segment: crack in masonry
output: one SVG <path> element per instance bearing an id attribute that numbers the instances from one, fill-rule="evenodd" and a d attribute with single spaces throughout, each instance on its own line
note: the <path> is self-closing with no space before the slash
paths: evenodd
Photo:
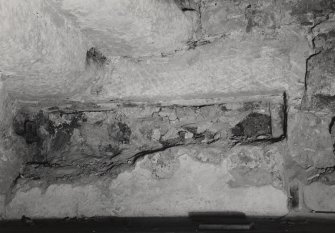
<path id="1" fill-rule="evenodd" d="M 326 181 L 322 181 L 322 178 L 323 180 L 325 176 L 331 174 L 335 172 L 335 166 L 331 166 L 331 167 L 320 168 L 316 169 L 316 174 L 311 175 L 313 176 L 307 177 L 307 180 L 309 184 L 310 184 L 314 182 L 320 181 L 321 182 L 328 182 Z"/>
<path id="2" fill-rule="evenodd" d="M 5 205 L 6 205 L 11 201 L 12 197 L 14 194 L 14 192 L 13 191 L 20 179 L 23 178 L 21 172 L 15 177 L 15 178 L 12 182 L 10 186 L 10 187 L 5 195 Z M 5 210 L 6 212 L 6 207 Z"/>
<path id="3" fill-rule="evenodd" d="M 105 175 L 109 172 L 116 167 L 119 167 L 123 165 L 127 165 L 129 167 L 134 167 L 138 161 L 139 160 L 142 158 L 146 157 L 145 156 L 159 152 L 162 152 L 166 150 L 171 148 L 175 148 L 184 146 L 188 146 L 200 144 L 195 142 L 194 143 L 184 144 L 179 144 L 175 145 L 165 146 L 161 148 L 150 150 L 142 151 L 137 153 L 131 157 L 127 160 L 127 163 L 121 163 L 113 164 L 103 173 L 99 175 L 103 176 Z M 207 145 L 214 143 L 219 140 L 218 138 L 218 140 L 214 140 L 210 142 L 207 143 Z M 238 144 L 231 144 L 230 150 L 233 147 Z"/>

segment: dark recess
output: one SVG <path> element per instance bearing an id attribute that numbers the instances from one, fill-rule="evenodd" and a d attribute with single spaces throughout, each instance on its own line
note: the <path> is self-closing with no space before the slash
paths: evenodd
<path id="1" fill-rule="evenodd" d="M 271 135 L 271 118 L 270 116 L 258 113 L 250 113 L 244 120 L 239 123 L 232 129 L 232 133 L 235 138 L 239 138 L 240 137 L 248 139 L 255 139 L 259 136 L 265 136 L 270 137 Z"/>
<path id="2" fill-rule="evenodd" d="M 299 186 L 297 185 L 293 185 L 290 187 L 289 194 L 290 194 L 289 201 L 289 205 L 290 209 L 295 209 L 299 207 Z"/>
<path id="3" fill-rule="evenodd" d="M 107 60 L 107 58 L 97 49 L 93 47 L 87 51 L 86 56 L 86 64 L 89 65 L 94 64 L 103 65 Z"/>

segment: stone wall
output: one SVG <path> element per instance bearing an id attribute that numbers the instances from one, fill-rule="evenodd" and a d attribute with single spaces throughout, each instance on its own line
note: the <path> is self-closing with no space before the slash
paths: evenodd
<path id="1" fill-rule="evenodd" d="M 6 214 L 7 218 L 18 218 L 22 215 L 40 218 L 44 217 L 85 216 L 184 216 L 193 211 L 242 211 L 251 215 L 283 215 L 288 213 L 284 171 L 284 163 L 286 154 L 285 129 L 285 103 L 283 94 L 266 98 L 237 102 L 223 103 L 224 99 L 209 102 L 205 105 L 157 104 L 139 103 L 135 104 L 123 103 L 102 105 L 70 104 L 66 106 L 44 107 L 33 106 L 18 111 L 13 120 L 14 131 L 24 139 L 30 150 L 20 176 L 16 182 L 12 194 L 7 196 Z"/>
<path id="2" fill-rule="evenodd" d="M 23 215 L 36 218 L 110 216 L 183 216 L 193 211 L 241 211 L 251 215 L 281 216 L 290 213 L 335 212 L 335 159 L 334 150 L 335 88 L 334 83 L 335 31 L 334 0 L 285 0 L 219 1 L 215 0 L 163 1 L 142 0 L 135 6 L 129 1 L 112 0 L 97 7 L 86 1 L 65 0 L 59 1 L 40 1 L 36 2 L 0 1 L 0 14 L 4 19 L 1 24 L 6 36 L 0 43 L 10 56 L 0 62 L 0 69 L 7 94 L 0 88 L 1 129 L 0 152 L 0 216 L 7 218 L 19 218 Z M 8 9 L 19 9 L 25 13 L 16 18 L 17 22 L 7 15 Z M 33 28 L 30 35 L 23 27 L 19 31 L 11 30 L 18 22 Z M 25 52 L 18 58 L 15 43 Z M 31 48 L 25 35 L 29 35 L 34 42 Z M 139 28 L 138 21 L 146 26 Z M 120 20 L 113 20 L 120 14 Z"/>

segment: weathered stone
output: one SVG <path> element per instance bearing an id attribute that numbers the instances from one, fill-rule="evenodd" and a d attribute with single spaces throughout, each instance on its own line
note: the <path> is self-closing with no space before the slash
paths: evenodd
<path id="1" fill-rule="evenodd" d="M 86 61 L 87 65 L 91 65 L 91 63 L 101 66 L 107 61 L 107 58 L 97 49 L 93 47 L 87 51 L 86 56 Z"/>
<path id="2" fill-rule="evenodd" d="M 327 185 L 317 182 L 316 182 L 304 187 L 304 201 L 307 207 L 315 211 L 335 211 L 335 186 L 333 185 Z"/>
<path id="3" fill-rule="evenodd" d="M 286 116 L 287 112 L 286 108 L 285 104 L 281 105 L 281 104 L 276 105 L 272 105 L 270 106 L 271 118 L 271 133 L 273 138 L 279 138 L 285 136 L 286 132 L 287 129 L 285 128 L 287 127 L 286 122 L 287 121 Z"/>
<path id="4" fill-rule="evenodd" d="M 0 193 L 0 220 L 4 218 L 5 218 L 5 195 L 1 195 Z"/>
<path id="5" fill-rule="evenodd" d="M 283 174 L 284 168 L 284 155 L 280 151 L 281 144 L 276 145 L 268 146 L 241 146 L 233 148 L 229 154 L 229 159 L 228 168 L 232 176 L 230 184 L 233 187 L 254 186 L 271 185 L 278 188 L 283 188 L 284 184 L 284 178 Z"/>
<path id="6" fill-rule="evenodd" d="M 107 99 L 127 97 L 153 97 L 157 96 L 172 97 L 184 94 L 196 95 L 216 92 L 229 93 L 281 89 L 288 90 L 295 97 L 302 91 L 305 71 L 305 60 L 309 55 L 310 50 L 301 24 L 307 23 L 295 21 L 310 14 L 328 16 L 333 10 L 332 2 L 324 0 L 303 2 L 298 0 L 286 1 L 219 1 L 215 0 L 195 1 L 157 1 L 144 0 L 136 4 L 129 0 L 125 1 L 115 0 L 92 5 L 89 1 L 66 0 L 46 2 L 41 0 L 31 2 L 22 2 L 14 0 L 9 2 L 5 1 L 1 3 L 1 30 L 2 38 L 1 45 L 6 58 L 0 61 L 1 71 L 5 75 L 11 91 L 22 98 L 42 96 L 46 97 L 55 96 L 66 98 L 77 94 L 79 99 L 87 89 L 87 95 L 92 98 Z M 109 62 L 99 67 L 86 67 L 86 55 L 96 57 L 98 48 Z M 318 24 L 317 20 L 309 23 L 314 26 Z M 203 51 L 197 47 L 204 47 Z"/>
<path id="7" fill-rule="evenodd" d="M 334 82 L 335 10 L 334 0 L 260 0 L 242 1 L 194 0 L 140 1 L 135 4 L 129 0 L 100 1 L 98 5 L 87 0 L 27 1 L 0 1 L 0 45 L 3 56 L 0 63 L 0 216 L 19 218 L 23 215 L 38 217 L 118 216 L 185 215 L 190 211 L 243 211 L 249 214 L 274 215 L 287 214 L 287 208 L 303 210 L 304 203 L 313 210 L 332 211 L 335 179 L 334 143 L 335 139 L 335 86 Z M 21 98 L 22 112 L 17 112 L 15 98 Z M 8 202 L 5 212 L 1 206 L 4 202 L 4 193 Z"/>
<path id="8" fill-rule="evenodd" d="M 307 109 L 318 110 L 335 111 L 335 104 L 334 100 L 335 92 L 335 84 L 333 80 L 333 76 L 335 75 L 335 70 L 333 65 L 335 61 L 335 35 L 334 28 L 335 24 L 334 19 L 320 24 L 313 28 L 313 32 L 314 36 L 313 41 L 313 46 L 316 53 L 307 60 L 306 85 L 306 92 L 304 97 L 304 101 L 302 106 Z"/>
<path id="9" fill-rule="evenodd" d="M 232 129 L 232 133 L 234 137 L 244 137 L 248 139 L 257 139 L 261 136 L 266 138 L 271 137 L 271 117 L 268 115 L 266 115 L 258 113 L 250 113 L 244 120 L 239 123 L 233 128 Z"/>
<path id="10" fill-rule="evenodd" d="M 15 107 L 15 102 L 10 99 L 4 84 L 0 81 L 0 196 L 7 193 L 10 188 L 18 175 L 20 171 L 21 164 L 24 159 L 28 151 L 24 141 L 21 137 L 16 136 L 13 131 L 12 124 L 13 117 L 12 117 L 16 110 Z M 1 199 L 0 201 L 0 207 L 1 205 Z"/>
<path id="11" fill-rule="evenodd" d="M 87 216 L 185 216 L 192 211 L 239 211 L 252 215 L 283 215 L 288 213 L 287 206 L 287 197 L 284 192 L 269 185 L 258 187 L 244 187 L 234 188 L 229 185 L 231 176 L 227 167 L 229 161 L 225 159 L 216 164 L 201 162 L 195 158 L 197 152 L 192 148 L 177 148 L 167 152 L 154 154 L 146 157 L 137 163 L 134 169 L 121 173 L 116 179 L 102 178 L 86 185 L 52 184 L 45 190 L 34 186 L 34 181 L 30 181 L 26 184 L 18 185 L 17 190 L 12 199 L 6 207 L 6 218 L 21 218 L 22 215 L 39 218 L 55 218 Z"/>
<path id="12" fill-rule="evenodd" d="M 296 16 L 302 25 L 312 25 L 324 17 L 326 17 L 331 13 L 335 11 L 335 7 L 334 2 L 333 0 L 299 0 L 295 2 L 295 5 L 293 1 L 291 13 L 294 16 Z"/>
<path id="13" fill-rule="evenodd" d="M 263 100 L 249 103 L 248 107 L 241 103 L 232 103 L 223 109 L 222 104 L 215 104 L 198 107 L 194 106 L 167 106 L 155 108 L 138 105 L 126 107 L 115 106 L 109 110 L 99 112 L 99 108 L 93 107 L 94 113 L 90 112 L 85 105 L 81 106 L 86 112 L 79 109 L 66 113 L 69 109 L 48 110 L 28 112 L 20 111 L 14 121 L 16 132 L 27 140 L 26 122 L 33 122 L 36 126 L 29 141 L 30 155 L 27 159 L 28 163 L 23 171 L 24 175 L 32 179 L 38 179 L 45 176 L 51 181 L 62 179 L 66 180 L 75 179 L 90 174 L 102 175 L 107 173 L 115 176 L 125 169 L 130 167 L 138 158 L 156 151 L 172 147 L 184 145 L 203 145 L 205 148 L 207 144 L 220 143 L 225 151 L 237 143 L 251 143 L 257 141 L 272 139 L 271 130 L 271 116 L 278 117 L 282 112 L 271 112 L 269 106 L 283 105 L 274 101 Z M 62 170 L 68 168 L 66 173 L 57 170 Z M 24 125 L 23 130 L 19 130 L 20 125 Z M 234 127 L 235 122 L 240 122 Z M 38 139 L 34 142 L 34 136 Z"/>
<path id="14" fill-rule="evenodd" d="M 2 19 L 0 23 L 1 38 L 0 42 L 0 46 L 6 55 L 0 62 L 1 71 L 9 78 L 6 82 L 10 90 L 22 96 L 23 100 L 29 96 L 52 95 L 60 95 L 66 96 L 70 93 L 86 86 L 84 81 L 93 80 L 84 73 L 85 63 L 85 54 L 88 48 L 84 37 L 79 30 L 74 25 L 73 21 L 64 16 L 64 13 L 56 9 L 54 1 L 47 1 L 40 0 L 23 2 L 14 0 L 9 2 L 5 1 L 0 1 L 0 16 Z"/>
<path id="15" fill-rule="evenodd" d="M 333 65 L 335 61 L 335 52 L 331 49 L 329 49 L 324 51 L 320 54 L 314 56 L 308 60 L 308 74 L 306 82 L 308 90 L 308 94 L 313 95 L 335 96 L 335 85 L 332 77 L 333 77 L 335 73 L 335 69 Z"/>
<path id="16" fill-rule="evenodd" d="M 326 117 L 318 116 L 312 113 L 302 113 L 296 114 L 295 119 L 289 122 L 293 126 L 288 137 L 290 138 L 289 143 L 289 148 L 292 156 L 294 160 L 304 167 L 307 168 L 311 166 L 318 168 L 330 167 L 335 165 L 335 156 L 333 152 L 333 143 L 329 129 L 329 125 L 331 124 L 331 117 Z"/>
<path id="17" fill-rule="evenodd" d="M 144 0 L 135 4 L 131 1 L 125 0 L 116 0 L 94 4 L 87 1 L 63 0 L 58 2 L 56 8 L 71 15 L 73 19 L 79 24 L 83 34 L 87 37 L 105 53 L 111 54 L 115 56 L 134 56 L 136 57 L 145 55 L 158 54 L 182 48 L 187 41 L 193 38 L 193 22 L 189 20 L 177 6 L 174 0 L 162 1 L 152 1 Z"/>
<path id="18" fill-rule="evenodd" d="M 6 100 L 7 95 L 4 84 L 0 78 L 0 111 L 1 109 L 0 114 L 0 119 L 2 120 L 5 115 L 4 111 L 5 107 L 4 108 L 5 102 L 5 98 Z M 0 77 L 1 79 L 1 75 L 0 73 Z"/>
<path id="19" fill-rule="evenodd" d="M 102 90 L 99 95 L 92 96 L 89 92 L 81 98 L 90 99 L 130 98 L 135 99 L 139 97 L 152 98 L 186 98 L 202 95 L 213 93 L 236 96 L 284 90 L 288 90 L 290 95 L 297 96 L 304 91 L 304 76 L 306 60 L 300 54 L 309 54 L 308 42 L 301 36 L 287 30 L 279 40 L 238 40 L 234 38 L 226 38 L 223 43 L 218 41 L 205 45 L 168 57 L 146 57 L 139 60 L 120 58 L 112 68 L 101 71 L 103 76 L 108 78 L 101 79 L 92 86 L 103 86 Z M 211 71 L 211 78 L 208 78 L 208 71 Z M 230 78 L 234 76 L 234 82 Z"/>
<path id="20" fill-rule="evenodd" d="M 222 1 L 212 0 L 210 1 L 203 1 L 203 5 L 201 9 L 201 22 L 202 28 L 204 33 L 211 36 L 219 34 L 225 34 L 233 32 L 237 32 L 244 31 L 246 26 L 245 19 L 243 14 L 243 10 L 236 6 L 238 5 L 232 1 Z"/>

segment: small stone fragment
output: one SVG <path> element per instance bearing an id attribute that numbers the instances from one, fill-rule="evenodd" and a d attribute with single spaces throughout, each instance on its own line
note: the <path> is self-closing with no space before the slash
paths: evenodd
<path id="1" fill-rule="evenodd" d="M 131 134 L 131 130 L 128 125 L 122 122 L 112 123 L 111 125 L 108 129 L 109 135 L 113 140 L 122 144 L 129 144 Z"/>
<path id="2" fill-rule="evenodd" d="M 177 120 L 177 116 L 175 111 L 174 111 L 172 112 L 171 112 L 169 116 L 168 116 L 170 121 L 174 121 Z"/>
<path id="3" fill-rule="evenodd" d="M 185 139 L 190 139 L 194 136 L 193 133 L 189 132 L 186 132 L 185 135 Z"/>
<path id="4" fill-rule="evenodd" d="M 154 129 L 152 132 L 152 140 L 157 141 L 159 141 L 161 136 L 160 130 L 158 129 Z"/>

